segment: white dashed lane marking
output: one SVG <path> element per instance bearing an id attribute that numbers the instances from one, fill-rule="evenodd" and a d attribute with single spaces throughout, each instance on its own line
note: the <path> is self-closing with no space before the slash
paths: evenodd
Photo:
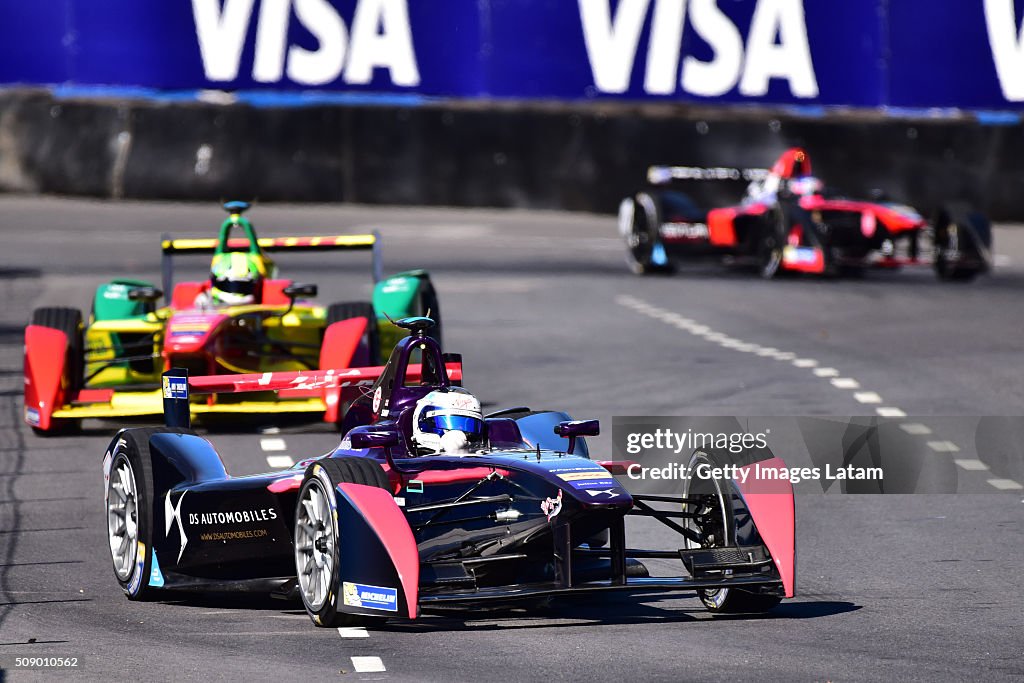
<path id="1" fill-rule="evenodd" d="M 760 357 L 789 362 L 796 368 L 809 369 L 818 378 L 829 378 L 832 386 L 842 390 L 854 390 L 862 388 L 856 379 L 848 377 L 841 377 L 838 369 L 831 367 L 819 367 L 819 361 L 812 358 L 798 357 L 796 353 L 741 340 L 668 310 L 653 306 L 632 296 L 623 295 L 616 298 L 617 303 L 649 317 L 674 326 L 695 336 L 730 350 L 755 354 Z M 861 403 L 874 405 L 884 403 L 882 398 L 877 392 L 863 391 L 854 394 L 854 399 Z M 883 417 L 902 417 L 906 414 L 899 408 L 889 406 L 876 408 L 876 412 Z"/>
<path id="2" fill-rule="evenodd" d="M 266 437 L 260 439 L 260 446 L 263 451 L 268 452 L 275 452 L 278 454 L 272 455 L 267 455 L 266 460 L 269 466 L 274 469 L 281 469 L 291 467 L 294 463 L 294 459 L 290 456 L 281 452 L 287 449 L 286 441 L 282 438 L 276 437 Z M 264 433 L 278 433 L 279 429 L 275 427 L 271 427 L 264 431 Z M 276 431 L 270 432 L 271 429 Z"/>
<path id="3" fill-rule="evenodd" d="M 652 305 L 638 298 L 622 294 L 615 299 L 618 304 L 642 314 L 674 326 L 704 340 L 738 352 L 753 353 L 761 357 L 790 362 L 795 368 L 811 370 L 815 377 L 829 379 L 830 384 L 837 389 L 854 391 L 853 397 L 858 403 L 874 405 L 884 403 L 882 396 L 875 391 L 855 391 L 862 388 L 855 378 L 841 376 L 838 369 L 831 367 L 819 367 L 819 361 L 811 358 L 799 357 L 794 353 L 741 340 L 673 312 Z M 939 453 L 956 453 L 960 451 L 960 447 L 950 441 L 927 441 L 928 447 Z M 906 412 L 896 406 L 880 406 L 874 409 L 879 416 L 887 418 L 907 418 Z M 998 490 L 1018 490 L 1024 487 L 1013 479 L 989 479 L 987 483 Z M 979 459 L 955 459 L 955 463 L 964 470 L 984 471 L 990 468 Z M 900 424 L 901 429 L 911 435 L 923 436 L 933 433 L 927 426 L 917 423 Z"/>
<path id="4" fill-rule="evenodd" d="M 931 429 L 925 425 L 918 423 L 905 423 L 900 425 L 900 428 L 907 433 L 913 435 L 922 435 L 931 434 Z"/>
<path id="5" fill-rule="evenodd" d="M 366 627 L 339 627 L 337 630 L 341 638 L 365 638 L 370 637 Z"/>
<path id="6" fill-rule="evenodd" d="M 354 671 L 358 673 L 384 672 L 386 669 L 380 657 L 374 656 L 351 656 L 351 660 Z"/>
<path id="7" fill-rule="evenodd" d="M 269 466 L 276 469 L 281 469 L 290 467 L 294 464 L 294 460 L 289 455 L 273 455 L 265 457 Z"/>
<path id="8" fill-rule="evenodd" d="M 954 459 L 955 464 L 965 470 L 974 471 L 984 471 L 990 468 L 980 460 L 976 459 Z"/>
<path id="9" fill-rule="evenodd" d="M 900 418 L 908 416 L 903 410 L 893 407 L 880 407 L 876 409 L 877 414 L 882 417 L 893 418 Z"/>

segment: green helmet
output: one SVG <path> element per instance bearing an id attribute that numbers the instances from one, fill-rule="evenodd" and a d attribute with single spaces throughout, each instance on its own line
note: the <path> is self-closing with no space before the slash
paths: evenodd
<path id="1" fill-rule="evenodd" d="M 214 303 L 225 305 L 235 305 L 255 303 L 261 296 L 262 283 L 266 273 L 258 257 L 254 258 L 250 254 L 239 252 L 229 252 L 215 255 L 212 263 L 210 297 Z"/>
<path id="2" fill-rule="evenodd" d="M 224 206 L 229 212 L 229 218 L 222 223 L 217 248 L 211 265 L 210 298 L 214 304 L 235 305 L 255 303 L 261 301 L 263 280 L 276 276 L 276 268 L 273 262 L 262 252 L 252 224 L 240 214 L 249 206 L 243 202 L 230 202 Z M 234 227 L 242 228 L 248 243 L 245 251 L 232 250 L 229 244 L 230 233 Z"/>

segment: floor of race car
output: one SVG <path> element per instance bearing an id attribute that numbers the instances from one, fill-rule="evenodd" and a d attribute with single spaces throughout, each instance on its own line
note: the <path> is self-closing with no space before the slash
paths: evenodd
<path id="1" fill-rule="evenodd" d="M 7 668 L 13 655 L 78 656 L 84 678 L 324 677 L 345 674 L 347 679 L 469 681 L 492 673 L 521 680 L 854 680 L 1019 679 L 1024 673 L 1019 617 L 1024 611 L 1024 525 L 1024 465 L 974 452 L 962 433 L 943 433 L 934 450 L 935 461 L 958 472 L 958 494 L 878 496 L 798 495 L 798 597 L 764 617 L 714 618 L 694 598 L 608 595 L 555 603 L 540 612 L 454 612 L 364 629 L 315 629 L 298 605 L 267 599 L 195 599 L 185 602 L 135 604 L 125 601 L 113 579 L 105 547 L 100 465 L 110 426 L 89 422 L 84 436 L 37 439 L 21 422 L 21 333 L 31 308 L 42 305 L 86 305 L 93 286 L 111 276 L 158 276 L 158 234 L 182 226 L 181 236 L 205 236 L 220 219 L 217 206 L 98 202 L 0 197 L 0 508 L 0 663 Z M 590 446 L 595 457 L 608 455 L 612 414 L 855 415 L 890 409 L 915 416 L 1020 414 L 1024 405 L 1019 322 L 1024 316 L 1024 231 L 1012 226 L 996 231 L 999 273 L 969 285 L 941 285 L 928 271 L 870 274 L 862 280 L 762 282 L 750 275 L 704 265 L 675 277 L 643 280 L 627 273 L 612 217 L 554 213 L 399 209 L 322 206 L 256 206 L 251 215 L 262 235 L 382 230 L 386 271 L 423 266 L 431 270 L 441 297 L 446 348 L 464 354 L 466 383 L 490 407 L 561 408 L 581 418 L 600 417 L 607 428 Z M 219 425 L 213 436 L 233 474 L 253 473 L 326 451 L 337 439 L 325 426 L 278 422 L 266 434 Z M 369 298 L 369 262 L 362 254 L 279 256 L 283 274 L 319 284 L 323 302 Z M 629 520 L 629 546 L 671 546 L 676 541 L 652 520 Z M 653 575 L 675 574 L 678 563 L 648 559 Z M 671 312 L 708 329 L 681 329 Z M 178 273 L 202 276 L 203 258 Z"/>

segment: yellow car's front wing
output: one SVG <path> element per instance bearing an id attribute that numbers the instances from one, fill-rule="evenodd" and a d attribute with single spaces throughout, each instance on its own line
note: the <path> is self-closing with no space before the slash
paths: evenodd
<path id="1" fill-rule="evenodd" d="M 109 419 L 107 418 L 163 415 L 163 396 L 159 389 L 145 391 L 132 391 L 114 392 L 107 401 L 100 402 L 78 403 L 63 406 L 53 412 L 53 418 L 66 418 L 81 419 L 86 418 Z M 189 406 L 193 416 L 208 414 L 241 414 L 323 413 L 327 407 L 321 397 L 309 398 L 285 398 L 277 400 L 261 400 L 229 402 L 220 403 L 216 402 L 196 401 Z"/>

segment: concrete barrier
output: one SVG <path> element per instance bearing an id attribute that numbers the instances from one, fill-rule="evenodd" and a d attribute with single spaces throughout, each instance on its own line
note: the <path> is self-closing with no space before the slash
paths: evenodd
<path id="1" fill-rule="evenodd" d="M 811 116 L 760 109 L 721 109 L 612 105 L 495 105 L 439 103 L 416 106 L 340 106 L 268 107 L 188 101 L 59 99 L 43 90 L 10 90 L 0 93 L 0 190 L 109 197 L 214 200 L 230 197 L 278 201 L 338 201 L 393 204 L 522 207 L 613 212 L 621 198 L 644 185 L 649 164 L 764 167 L 784 148 L 798 143 L 810 151 L 817 174 L 836 187 L 858 195 L 875 188 L 926 211 L 948 200 L 968 200 L 997 219 L 1024 219 L 1024 128 L 1020 125 L 986 125 L 974 117 L 912 119 L 876 114 L 837 113 Z M 735 200 L 743 188 L 733 182 L 691 182 L 694 198 L 707 203 Z"/>

